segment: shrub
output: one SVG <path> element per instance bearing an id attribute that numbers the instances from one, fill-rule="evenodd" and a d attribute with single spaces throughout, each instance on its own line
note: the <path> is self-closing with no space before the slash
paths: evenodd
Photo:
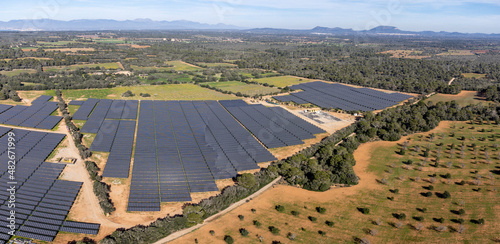
<path id="1" fill-rule="evenodd" d="M 256 209 L 251 209 L 252 213 L 256 213 Z"/>
<path id="2" fill-rule="evenodd" d="M 287 235 L 287 238 L 290 240 L 295 240 L 296 236 L 296 234 L 294 233 L 289 232 Z"/>
<path id="3" fill-rule="evenodd" d="M 370 209 L 368 208 L 358 208 L 358 212 L 359 211 L 364 214 L 369 214 L 370 213 Z"/>
<path id="4" fill-rule="evenodd" d="M 237 176 L 237 180 L 238 184 L 248 189 L 250 189 L 254 187 L 257 183 L 257 182 L 254 175 L 249 173 L 244 173 L 244 174 Z"/>
<path id="5" fill-rule="evenodd" d="M 254 219 L 253 223 L 256 227 L 260 227 L 262 225 L 259 221 L 255 220 Z"/>
<path id="6" fill-rule="evenodd" d="M 210 235 L 214 236 L 215 235 L 215 231 L 213 230 L 211 230 L 209 231 Z"/>
<path id="7" fill-rule="evenodd" d="M 249 232 L 245 229 L 243 228 L 242 227 L 239 231 L 241 235 L 245 237 L 248 236 Z"/>
<path id="8" fill-rule="evenodd" d="M 423 221 L 424 219 L 424 217 L 420 216 L 414 216 L 413 219 L 415 219 L 417 221 Z"/>
<path id="9" fill-rule="evenodd" d="M 234 240 L 231 236 L 227 235 L 224 237 L 224 241 L 228 244 L 233 244 L 234 242 Z"/>
<path id="10" fill-rule="evenodd" d="M 434 190 L 434 186 L 432 185 L 430 185 L 426 188 L 431 191 Z"/>
<path id="11" fill-rule="evenodd" d="M 284 212 L 285 211 L 285 207 L 281 205 L 276 205 L 275 208 L 278 212 Z"/>
<path id="12" fill-rule="evenodd" d="M 442 218 L 434 218 L 434 221 L 441 223 L 444 223 L 445 219 L 441 217 Z"/>
<path id="13" fill-rule="evenodd" d="M 299 216 L 300 214 L 300 212 L 296 211 L 291 211 L 291 214 L 294 216 Z"/>
<path id="14" fill-rule="evenodd" d="M 392 215 L 399 220 L 403 220 L 406 219 L 406 214 L 404 213 L 399 213 L 401 214 L 395 213 Z"/>
<path id="15" fill-rule="evenodd" d="M 465 210 L 463 209 L 459 209 L 458 212 L 459 215 L 464 215 L 465 214 Z"/>
<path id="16" fill-rule="evenodd" d="M 308 219 L 313 222 L 316 222 L 317 220 L 317 218 L 312 216 L 309 216 Z"/>
<path id="17" fill-rule="evenodd" d="M 452 197 L 451 196 L 451 194 L 447 191 L 446 191 L 440 196 L 445 199 Z"/>
<path id="18" fill-rule="evenodd" d="M 325 232 L 321 230 L 319 230 L 318 233 L 323 236 L 326 236 L 326 232 Z"/>
<path id="19" fill-rule="evenodd" d="M 326 212 L 326 208 L 320 207 L 316 207 L 316 211 L 322 214 L 324 214 Z"/>
<path id="20" fill-rule="evenodd" d="M 128 90 L 125 92 L 120 96 L 125 97 L 131 97 L 136 95 L 129 90 Z"/>
<path id="21" fill-rule="evenodd" d="M 238 219 L 239 217 L 240 221 L 243 221 L 244 220 L 244 216 L 242 215 L 238 215 Z"/>
<path id="22" fill-rule="evenodd" d="M 378 234 L 378 230 L 374 229 L 370 229 L 369 232 L 370 235 L 374 236 Z"/>
<path id="23" fill-rule="evenodd" d="M 426 197 L 431 197 L 433 195 L 432 192 L 426 192 L 421 194 Z"/>
<path id="24" fill-rule="evenodd" d="M 330 227 L 333 227 L 334 226 L 334 222 L 330 221 L 326 221 L 325 224 Z"/>
<path id="25" fill-rule="evenodd" d="M 393 189 L 389 191 L 393 193 L 395 194 L 398 194 L 399 193 L 399 189 Z"/>
<path id="26" fill-rule="evenodd" d="M 270 232 L 274 234 L 274 235 L 278 235 L 280 233 L 280 229 L 276 227 L 272 226 L 269 226 L 269 228 Z"/>
<path id="27" fill-rule="evenodd" d="M 427 208 L 417 208 L 417 211 L 424 213 L 427 211 Z"/>

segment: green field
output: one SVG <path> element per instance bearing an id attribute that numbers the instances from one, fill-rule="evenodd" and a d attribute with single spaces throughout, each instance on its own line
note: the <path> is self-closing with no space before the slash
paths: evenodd
<path id="1" fill-rule="evenodd" d="M 474 78 L 478 79 L 485 78 L 486 76 L 486 74 L 472 73 L 462 73 L 462 76 L 466 78 Z"/>
<path id="2" fill-rule="evenodd" d="M 304 78 L 299 78 L 291 76 L 280 76 L 276 77 L 271 77 L 256 79 L 252 80 L 259 83 L 273 85 L 277 87 L 284 87 L 303 83 L 310 82 L 311 80 Z"/>
<path id="3" fill-rule="evenodd" d="M 167 71 L 174 70 L 174 67 L 162 67 L 146 66 L 147 67 L 143 66 L 131 65 L 129 66 L 135 71 L 153 70 L 162 71 Z"/>
<path id="4" fill-rule="evenodd" d="M 221 242 L 226 234 L 232 236 L 236 243 L 259 243 L 257 236 L 263 236 L 266 241 L 279 241 L 283 243 L 490 243 L 498 238 L 498 227 L 500 195 L 497 189 L 499 182 L 499 149 L 496 141 L 500 140 L 500 127 L 496 125 L 484 125 L 461 122 L 442 122 L 439 127 L 428 133 L 416 134 L 409 137 L 404 155 L 400 155 L 405 139 L 398 142 L 375 142 L 371 145 L 362 145 L 355 154 L 358 161 L 360 157 L 368 161 L 356 162 L 367 166 L 366 172 L 360 174 L 363 185 L 345 188 L 339 188 L 324 192 L 312 192 L 288 186 L 278 186 L 205 226 L 172 243 L 185 243 L 196 238 L 201 243 Z M 270 225 L 280 229 L 279 234 L 272 234 L 269 229 Z M 240 233 L 241 227 L 250 232 L 245 238 Z M 295 233 L 295 240 L 291 242 L 287 237 L 288 233 Z M 424 149 L 429 146 L 429 156 L 424 156 Z M 484 219 L 484 224 L 477 224 L 472 221 Z M 450 193 L 450 197 L 446 198 L 442 195 L 446 191 Z M 208 234 L 209 230 L 215 230 L 215 236 Z M 279 205 L 283 206 L 279 212 L 275 206 Z M 368 212 L 362 213 L 361 208 L 367 208 Z M 255 225 L 254 221 L 261 223 L 260 227 Z M 323 214 L 318 208 L 325 208 Z M 431 196 L 423 196 L 429 191 Z M 330 227 L 327 222 L 334 222 Z M 439 157 L 439 163 L 434 162 Z M 484 147 L 489 154 L 485 154 Z M 360 154 L 369 156 L 356 156 Z"/>
<path id="5" fill-rule="evenodd" d="M 38 41 L 37 44 L 47 46 L 65 46 L 69 44 L 78 43 L 75 41 L 62 41 L 52 42 L 48 42 Z"/>
<path id="6" fill-rule="evenodd" d="M 225 82 L 214 82 L 202 83 L 208 85 L 211 87 L 217 88 L 226 91 L 230 91 L 234 93 L 238 93 L 239 92 L 245 95 L 253 96 L 256 95 L 266 95 L 278 92 L 280 91 L 280 89 L 273 87 L 266 87 L 261 85 L 251 84 L 247 84 L 242 82 L 234 81 L 229 81 Z"/>
<path id="7" fill-rule="evenodd" d="M 82 68 L 89 67 L 87 68 L 103 67 L 106 69 L 120 69 L 120 65 L 119 67 L 118 63 L 100 63 L 98 64 L 82 64 L 67 66 L 57 66 L 44 68 L 44 71 L 52 71 L 71 70 L 75 70 L 79 68 Z"/>
<path id="8" fill-rule="evenodd" d="M 434 103 L 441 102 L 453 101 L 454 100 L 459 104 L 463 106 L 465 106 L 471 104 L 486 103 L 484 104 L 490 103 L 492 102 L 485 101 L 485 99 L 477 95 L 477 92 L 473 91 L 462 91 L 461 93 L 457 95 L 441 94 L 437 94 L 432 96 L 424 101 L 426 102 L 430 101 Z"/>
<path id="9" fill-rule="evenodd" d="M 16 76 L 25 73 L 36 73 L 36 70 L 34 69 L 15 69 L 11 71 L 0 71 L 0 74 L 11 77 L 14 76 Z"/>
<path id="10" fill-rule="evenodd" d="M 200 66 L 213 67 L 225 67 L 232 68 L 237 67 L 237 65 L 228 63 L 205 63 L 199 62 L 201 63 L 196 63 L 200 65 Z"/>
<path id="11" fill-rule="evenodd" d="M 124 40 L 114 39 L 109 38 L 107 39 L 97 39 L 93 41 L 97 43 L 116 44 L 119 44 L 128 43 Z"/>
<path id="12" fill-rule="evenodd" d="M 192 84 L 170 84 L 168 85 L 160 85 L 150 86 L 150 85 L 126 87 L 119 87 L 103 89 L 91 89 L 69 90 L 62 90 L 63 96 L 66 100 L 74 100 L 78 98 L 117 99 L 140 100 L 214 100 L 237 99 L 237 97 L 221 93 Z M 129 90 L 136 95 L 134 96 L 125 98 L 120 95 Z M 141 93 L 147 93 L 151 95 L 151 97 L 142 97 L 138 95 Z"/>
<path id="13" fill-rule="evenodd" d="M 166 63 L 174 66 L 175 67 L 169 69 L 173 69 L 177 71 L 196 71 L 204 69 L 200 67 L 196 67 L 185 63 L 181 61 L 167 61 Z"/>

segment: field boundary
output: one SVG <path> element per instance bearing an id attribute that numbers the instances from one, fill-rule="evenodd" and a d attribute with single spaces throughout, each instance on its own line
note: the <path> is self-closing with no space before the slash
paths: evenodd
<path id="1" fill-rule="evenodd" d="M 250 199 L 260 195 L 271 187 L 275 185 L 278 181 L 282 179 L 280 175 L 279 177 L 249 196 L 229 206 L 229 207 L 218 213 L 205 219 L 204 222 L 195 226 L 173 233 L 166 237 L 157 241 L 153 244 L 161 244 L 170 242 L 198 229 L 215 220 L 238 207 L 246 203 Z"/>

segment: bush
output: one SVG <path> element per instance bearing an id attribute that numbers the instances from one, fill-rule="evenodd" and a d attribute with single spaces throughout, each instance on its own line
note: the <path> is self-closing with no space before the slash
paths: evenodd
<path id="1" fill-rule="evenodd" d="M 330 227 L 333 227 L 334 226 L 334 222 L 330 221 L 326 221 L 325 224 Z"/>
<path id="2" fill-rule="evenodd" d="M 228 244 L 233 244 L 234 242 L 234 240 L 231 236 L 227 235 L 224 237 L 224 241 Z"/>
<path id="3" fill-rule="evenodd" d="M 284 212 L 285 211 L 285 207 L 281 205 L 276 205 L 275 208 L 278 212 Z"/>
<path id="4" fill-rule="evenodd" d="M 270 232 L 274 234 L 274 235 L 278 235 L 280 233 L 280 229 L 276 227 L 272 226 L 269 226 L 269 228 Z"/>
<path id="5" fill-rule="evenodd" d="M 325 232 L 321 230 L 319 230 L 318 233 L 322 236 L 326 236 L 326 232 Z"/>
<path id="6" fill-rule="evenodd" d="M 296 236 L 296 234 L 294 233 L 289 232 L 287 235 L 287 238 L 290 240 L 295 240 Z"/>
<path id="7" fill-rule="evenodd" d="M 413 219 L 417 220 L 415 221 L 420 221 L 420 222 L 424 220 L 424 217 L 420 216 L 414 216 Z"/>
<path id="8" fill-rule="evenodd" d="M 407 219 L 406 218 L 406 214 L 404 213 L 399 213 L 401 214 L 397 213 L 393 213 L 393 215 L 396 219 L 401 220 Z"/>
<path id="9" fill-rule="evenodd" d="M 244 216 L 242 215 L 238 215 L 238 219 L 239 217 L 240 221 L 243 221 L 244 220 Z"/>
<path id="10" fill-rule="evenodd" d="M 237 180 L 238 184 L 248 189 L 250 189 L 254 187 L 257 183 L 254 175 L 249 173 L 244 173 L 244 174 L 237 176 Z"/>
<path id="11" fill-rule="evenodd" d="M 441 223 L 444 223 L 445 219 L 441 217 L 442 218 L 434 218 L 434 221 Z"/>
<path id="12" fill-rule="evenodd" d="M 241 235 L 245 237 L 248 236 L 249 232 L 245 229 L 243 228 L 242 227 L 239 231 Z"/>
<path id="13" fill-rule="evenodd" d="M 256 213 L 256 209 L 251 209 L 252 214 L 253 213 Z"/>
<path id="14" fill-rule="evenodd" d="M 459 215 L 464 215 L 465 214 L 465 210 L 463 209 L 459 209 L 458 212 Z"/>
<path id="15" fill-rule="evenodd" d="M 215 235 L 215 231 L 213 230 L 211 230 L 209 231 L 210 235 L 214 236 Z"/>
<path id="16" fill-rule="evenodd" d="M 136 95 L 129 90 L 128 90 L 125 92 L 120 96 L 125 97 L 132 97 Z"/>
<path id="17" fill-rule="evenodd" d="M 259 221 L 255 220 L 254 219 L 253 223 L 256 227 L 260 227 L 262 225 Z"/>
<path id="18" fill-rule="evenodd" d="M 434 186 L 432 185 L 430 185 L 426 188 L 431 191 L 434 190 Z"/>
<path id="19" fill-rule="evenodd" d="M 300 212 L 296 211 L 291 211 L 291 214 L 294 216 L 299 216 L 300 214 Z"/>
<path id="20" fill-rule="evenodd" d="M 312 216 L 309 216 L 308 219 L 313 222 L 316 222 L 317 220 L 317 218 Z"/>
<path id="21" fill-rule="evenodd" d="M 143 97 L 150 97 L 152 96 L 148 93 L 140 93 L 140 96 Z"/>
<path id="22" fill-rule="evenodd" d="M 426 197 L 431 197 L 433 195 L 432 192 L 426 192 L 421 194 Z"/>
<path id="23" fill-rule="evenodd" d="M 446 199 L 451 197 L 451 194 L 447 191 L 446 191 L 441 195 L 441 199 L 442 198 Z"/>
<path id="24" fill-rule="evenodd" d="M 324 214 L 326 212 L 326 208 L 320 207 L 316 207 L 316 211 L 322 214 Z"/>
<path id="25" fill-rule="evenodd" d="M 364 214 L 365 214 L 365 215 L 370 213 L 370 209 L 368 208 L 358 208 L 358 212 L 359 211 Z"/>

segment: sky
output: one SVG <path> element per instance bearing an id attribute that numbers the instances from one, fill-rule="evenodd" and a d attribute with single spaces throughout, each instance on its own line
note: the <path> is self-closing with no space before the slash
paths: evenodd
<path id="1" fill-rule="evenodd" d="M 211 24 L 221 23 L 249 28 L 264 28 L 312 29 L 316 26 L 351 28 L 357 30 L 366 30 L 382 25 L 395 26 L 402 30 L 417 31 L 429 30 L 434 31 L 453 31 L 471 33 L 500 33 L 500 0 L 383 0 L 225 0 L 44 0 L 0 0 L 0 21 L 7 21 L 17 19 L 38 19 L 47 18 L 59 20 L 90 19 L 102 19 L 131 20 L 141 18 L 148 18 L 154 20 L 187 20 Z"/>

